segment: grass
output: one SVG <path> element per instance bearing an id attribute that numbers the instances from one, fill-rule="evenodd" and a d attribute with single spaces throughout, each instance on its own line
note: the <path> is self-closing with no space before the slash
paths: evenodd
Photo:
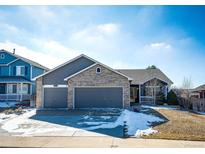
<path id="1" fill-rule="evenodd" d="M 17 107 L 19 108 L 12 108 L 0 109 L 0 113 L 10 114 L 14 114 L 14 113 L 18 115 L 19 115 L 25 112 L 25 110 L 24 112 L 22 107 Z"/>
<path id="2" fill-rule="evenodd" d="M 159 124 L 153 127 L 154 129 L 159 131 L 158 133 L 151 135 L 147 136 L 143 136 L 143 138 L 160 139 L 164 139 L 183 140 L 190 140 L 201 141 L 205 141 L 205 116 L 192 113 L 184 111 L 174 110 L 169 110 L 161 109 L 156 111 L 167 119 L 167 120 L 165 123 Z"/>

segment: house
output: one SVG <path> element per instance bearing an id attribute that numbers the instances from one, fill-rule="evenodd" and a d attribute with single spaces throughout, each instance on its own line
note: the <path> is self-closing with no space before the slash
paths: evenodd
<path id="1" fill-rule="evenodd" d="M 157 93 L 162 92 L 166 98 L 168 89 L 173 82 L 163 73 L 159 69 L 147 70 L 116 70 L 109 67 L 85 55 L 81 55 L 47 72 L 35 78 L 37 86 L 37 96 L 36 105 L 37 109 L 64 108 L 72 109 L 83 108 L 128 108 L 130 105 L 130 101 L 135 101 L 140 103 L 144 103 L 149 102 L 155 103 L 156 99 Z"/>
<path id="2" fill-rule="evenodd" d="M 205 84 L 204 84 L 202 85 L 201 85 L 191 90 L 191 94 L 190 95 L 191 97 L 200 98 L 205 98 Z"/>
<path id="3" fill-rule="evenodd" d="M 199 112 L 197 111 L 204 112 L 205 112 L 205 84 L 203 85 L 201 85 L 195 88 L 190 91 L 190 95 L 189 95 L 191 99 L 190 99 L 192 106 L 193 111 Z"/>
<path id="4" fill-rule="evenodd" d="M 0 101 L 19 101 L 30 100 L 32 95 L 33 96 L 34 96 L 36 91 L 35 87 L 35 83 L 31 79 L 49 70 L 45 67 L 35 62 L 15 54 L 15 48 L 12 54 L 11 52 L 2 49 L 1 51 L 0 49 Z"/>

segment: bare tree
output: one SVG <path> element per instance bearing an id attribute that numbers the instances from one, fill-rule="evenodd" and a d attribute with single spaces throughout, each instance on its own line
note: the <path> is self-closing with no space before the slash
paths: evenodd
<path id="1" fill-rule="evenodd" d="M 192 107 L 192 105 L 190 97 L 190 89 L 193 88 L 193 85 L 191 77 L 188 78 L 184 77 L 182 84 L 182 86 L 180 92 L 180 96 L 181 100 L 180 102 L 183 107 L 187 109 L 191 109 Z"/>
<path id="2" fill-rule="evenodd" d="M 182 84 L 182 89 L 188 89 L 186 90 L 193 88 L 193 85 L 191 77 L 187 78 L 188 77 L 184 77 Z"/>

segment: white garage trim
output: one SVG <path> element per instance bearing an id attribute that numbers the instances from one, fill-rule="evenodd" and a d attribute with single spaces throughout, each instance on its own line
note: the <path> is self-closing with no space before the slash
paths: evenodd
<path id="1" fill-rule="evenodd" d="M 69 86 L 67 85 L 43 85 L 43 88 L 67 88 Z"/>
<path id="2" fill-rule="evenodd" d="M 122 105 L 124 109 L 124 87 L 122 86 L 74 86 L 73 89 L 73 109 L 75 109 L 75 89 L 78 88 L 122 88 Z"/>

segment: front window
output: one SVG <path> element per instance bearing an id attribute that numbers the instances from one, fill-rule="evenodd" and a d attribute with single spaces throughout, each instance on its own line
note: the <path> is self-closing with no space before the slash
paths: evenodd
<path id="1" fill-rule="evenodd" d="M 23 84 L 22 87 L 22 94 L 28 94 L 28 84 Z"/>
<path id="2" fill-rule="evenodd" d="M 8 84 L 7 87 L 7 93 L 10 94 L 28 94 L 29 90 L 29 85 L 27 84 L 22 84 L 22 86 L 21 88 L 21 84 Z"/>
<path id="3" fill-rule="evenodd" d="M 16 66 L 16 75 L 19 76 L 24 76 L 25 74 L 25 67 L 23 66 Z"/>
<path id="4" fill-rule="evenodd" d="M 17 94 L 17 90 L 18 92 L 17 88 L 18 90 L 17 84 L 8 84 L 7 88 L 7 92 L 10 94 Z"/>

